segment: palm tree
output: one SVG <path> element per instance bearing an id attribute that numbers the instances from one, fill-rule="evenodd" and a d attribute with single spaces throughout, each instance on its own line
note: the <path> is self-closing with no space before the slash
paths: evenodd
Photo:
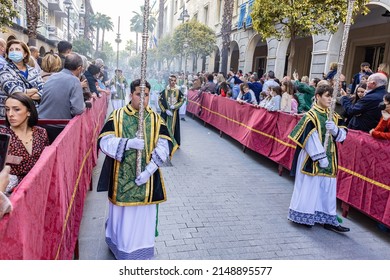
<path id="1" fill-rule="evenodd" d="M 99 41 L 99 35 L 101 27 L 101 23 L 102 17 L 103 15 L 100 13 L 95 13 L 91 18 L 91 26 L 95 28 L 96 28 L 96 52 L 98 51 Z"/>
<path id="2" fill-rule="evenodd" d="M 106 29 L 108 31 L 113 31 L 113 28 L 114 26 L 111 20 L 111 17 L 108 16 L 103 14 L 100 23 L 100 27 L 102 30 L 103 31 L 102 36 L 102 49 L 101 49 L 103 52 L 104 41 L 105 33 Z"/>
<path id="3" fill-rule="evenodd" d="M 130 20 L 130 31 L 136 33 L 136 54 L 138 54 L 138 33 L 142 33 L 143 31 L 143 23 L 144 5 L 139 8 L 141 9 L 141 13 L 140 13 L 133 11 L 134 15 Z M 157 22 L 156 18 L 150 15 L 149 14 L 148 29 L 149 32 L 153 32 Z"/>
<path id="4" fill-rule="evenodd" d="M 234 5 L 234 0 L 225 0 L 225 3 L 223 11 L 223 17 L 221 30 L 222 40 L 221 62 L 221 72 L 227 74 L 227 68 L 228 58 L 230 43 L 230 38 L 232 30 L 232 20 Z"/>
<path id="5" fill-rule="evenodd" d="M 38 0 L 26 0 L 25 3 L 26 10 L 27 24 L 27 31 L 28 39 L 29 37 L 28 43 L 31 47 L 36 45 L 37 31 L 39 16 L 39 9 Z"/>
<path id="6" fill-rule="evenodd" d="M 131 40 L 127 40 L 126 42 L 125 51 L 127 51 L 130 56 L 131 54 L 131 53 L 134 49 L 135 51 L 135 42 Z"/>

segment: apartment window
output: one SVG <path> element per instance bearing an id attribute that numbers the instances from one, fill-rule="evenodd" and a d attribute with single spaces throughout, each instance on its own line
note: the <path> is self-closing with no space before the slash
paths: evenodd
<path id="1" fill-rule="evenodd" d="M 204 24 L 207 25 L 208 25 L 208 16 L 209 8 L 210 7 L 206 6 L 204 8 Z"/>
<path id="2" fill-rule="evenodd" d="M 249 0 L 248 3 L 248 11 L 246 19 L 246 27 L 248 27 L 252 25 L 252 19 L 251 14 L 253 7 L 254 0 Z"/>
<path id="3" fill-rule="evenodd" d="M 176 14 L 178 10 L 178 0 L 176 0 L 174 4 L 174 13 Z"/>
<path id="4" fill-rule="evenodd" d="M 244 20 L 246 12 L 246 3 L 242 4 L 241 4 L 240 8 L 240 12 L 238 21 L 237 26 L 238 29 L 243 28 L 244 24 Z"/>

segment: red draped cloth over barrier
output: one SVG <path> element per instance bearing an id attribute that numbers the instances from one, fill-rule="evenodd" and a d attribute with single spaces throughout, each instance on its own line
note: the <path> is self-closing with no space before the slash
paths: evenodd
<path id="1" fill-rule="evenodd" d="M 81 115 L 73 118 L 57 138 L 54 143 L 45 149 L 35 166 L 22 181 L 12 195 L 11 199 L 14 209 L 10 214 L 5 216 L 0 222 L 0 259 L 72 259 L 79 231 L 85 197 L 91 181 L 92 171 L 97 161 L 97 137 L 104 122 L 107 110 L 107 98 L 100 98 L 93 103 L 93 107 Z"/>
<path id="2" fill-rule="evenodd" d="M 290 170 L 295 152 L 295 144 L 287 137 L 298 122 L 301 117 L 278 112 L 269 112 L 263 109 L 259 109 L 247 104 L 240 104 L 235 101 L 219 96 L 203 93 L 199 99 L 197 92 L 189 91 L 188 95 L 189 103 L 186 110 L 196 115 L 201 111 L 200 118 L 241 143 L 247 147 L 267 157 Z M 390 156 L 390 141 L 373 139 L 369 134 L 358 131 L 350 130 L 343 144 L 339 144 L 339 167 L 337 197 L 342 201 L 352 206 L 384 224 L 390 227 L 390 165 L 386 164 Z"/>
<path id="3" fill-rule="evenodd" d="M 349 130 L 348 136 L 342 145 L 339 145 L 339 165 L 338 182 L 337 197 L 341 200 L 388 226 L 390 226 L 390 167 L 388 163 L 390 156 L 390 141 L 373 139 L 369 134 L 359 131 Z"/>

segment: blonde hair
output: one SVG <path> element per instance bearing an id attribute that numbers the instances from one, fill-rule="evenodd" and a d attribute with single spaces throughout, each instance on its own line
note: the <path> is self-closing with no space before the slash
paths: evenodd
<path id="1" fill-rule="evenodd" d="M 56 54 L 49 52 L 43 57 L 41 65 L 41 69 L 46 72 L 49 73 L 58 72 L 61 70 L 62 66 L 62 62 L 60 57 Z"/>
<path id="2" fill-rule="evenodd" d="M 223 75 L 224 74 L 218 73 L 217 76 L 217 82 L 220 83 L 225 81 L 225 79 Z"/>
<path id="3" fill-rule="evenodd" d="M 390 67 L 388 63 L 382 63 L 378 66 L 378 70 L 384 72 L 388 75 L 390 74 Z"/>
<path id="4" fill-rule="evenodd" d="M 330 69 L 333 70 L 337 69 L 337 62 L 332 62 L 330 65 Z"/>
<path id="5" fill-rule="evenodd" d="M 309 81 L 309 77 L 308 76 L 304 76 L 301 78 L 301 82 L 303 83 L 307 83 L 308 85 Z"/>

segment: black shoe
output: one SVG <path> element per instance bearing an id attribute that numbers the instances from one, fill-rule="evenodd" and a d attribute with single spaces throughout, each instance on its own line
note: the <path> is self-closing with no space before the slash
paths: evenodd
<path id="1" fill-rule="evenodd" d="M 182 121 L 186 121 L 186 119 L 185 118 L 181 118 Z"/>
<path id="2" fill-rule="evenodd" d="M 349 232 L 350 230 L 349 228 L 341 226 L 342 225 L 336 226 L 328 224 L 324 224 L 324 229 L 329 230 L 336 232 L 341 232 L 341 233 L 345 232 Z"/>

